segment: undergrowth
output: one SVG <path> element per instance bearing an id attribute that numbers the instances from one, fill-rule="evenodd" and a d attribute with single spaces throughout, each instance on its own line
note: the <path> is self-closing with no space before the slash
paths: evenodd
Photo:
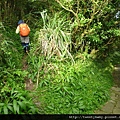
<path id="1" fill-rule="evenodd" d="M 43 19 L 44 23 L 44 28 L 37 31 L 36 32 L 34 40 L 35 40 L 34 44 L 32 44 L 31 50 L 28 56 L 28 62 L 29 66 L 28 69 L 29 75 L 28 77 L 34 82 L 35 86 L 35 93 L 38 97 L 36 99 L 40 101 L 40 107 L 43 109 L 39 112 L 41 113 L 50 114 L 90 114 L 94 112 L 94 110 L 100 107 L 100 105 L 104 104 L 109 98 L 109 91 L 112 85 L 112 64 L 107 61 L 93 60 L 89 54 L 87 52 L 82 54 L 78 52 L 76 56 L 71 54 L 71 50 L 69 44 L 72 42 L 70 38 L 68 39 L 66 32 L 66 31 L 70 33 L 71 31 L 71 27 L 70 27 L 69 31 L 67 26 L 72 25 L 68 22 L 63 22 L 61 21 L 66 21 L 65 18 L 57 19 L 56 15 L 54 19 L 48 20 L 48 23 L 45 23 L 45 19 Z M 61 53 L 61 55 L 56 56 L 56 54 L 53 54 L 55 49 L 52 49 L 54 45 Z M 47 41 L 45 45 L 46 46 L 41 45 L 42 41 Z M 56 44 L 52 44 L 53 46 L 49 43 L 53 40 Z M 63 45 L 67 45 L 66 49 L 64 49 Z M 45 51 L 43 51 L 41 47 L 46 48 Z M 60 43 L 56 41 L 60 40 Z M 70 42 L 66 41 L 70 39 Z M 63 46 L 61 46 L 61 41 Z M 59 23 L 58 25 L 58 21 L 60 21 Z M 62 35 L 61 33 L 62 30 Z"/>
<path id="2" fill-rule="evenodd" d="M 0 35 L 1 40 L 0 51 L 0 62 L 1 60 L 0 68 L 1 72 L 0 77 L 1 81 L 0 82 L 1 86 L 0 87 L 0 113 L 5 114 L 19 114 L 23 113 L 30 114 L 38 113 L 53 114 L 89 114 L 93 113 L 95 109 L 96 109 L 106 102 L 109 98 L 109 90 L 112 85 L 112 74 L 111 76 L 112 69 L 111 65 L 107 62 L 97 61 L 99 60 L 93 61 L 90 57 L 84 59 L 80 58 L 74 61 L 74 65 L 68 57 L 64 57 L 63 59 L 57 59 L 57 57 L 51 56 L 51 59 L 47 59 L 42 55 L 40 50 L 35 48 L 32 42 L 31 46 L 31 50 L 28 56 L 28 70 L 22 70 L 22 64 L 23 53 L 21 45 L 18 37 L 12 31 L 11 33 L 7 32 L 3 36 L 2 31 Z M 36 88 L 35 92 L 37 97 L 35 98 L 41 103 L 39 108 L 33 103 L 32 99 L 34 96 L 31 97 L 28 91 L 25 90 L 24 81 L 26 76 L 32 80 L 35 84 L 35 89 Z M 34 92 L 30 92 L 34 95 Z"/>
<path id="3" fill-rule="evenodd" d="M 111 73 L 112 71 L 112 67 L 106 63 L 100 62 L 100 63 L 90 60 L 84 60 L 86 61 L 81 60 L 77 60 L 73 66 L 70 62 L 62 62 L 58 60 L 55 61 L 50 61 L 52 62 L 46 61 L 48 62 L 44 61 L 39 62 L 40 66 L 40 62 L 42 66 L 42 70 L 39 66 L 40 72 L 39 75 L 39 83 L 36 92 L 37 92 L 37 96 L 39 96 L 39 100 L 40 100 L 43 111 L 43 113 L 48 114 L 89 114 L 93 113 L 95 109 L 96 109 L 106 102 L 109 98 L 109 89 L 111 88 L 112 84 L 112 77 Z M 38 73 L 36 73 L 36 77 L 35 78 L 35 74 L 33 79 L 36 80 L 38 76 Z M 32 64 L 30 64 L 31 69 L 32 71 Z M 36 60 L 37 61 L 38 57 Z M 35 67 L 34 70 L 35 72 Z"/>
<path id="4" fill-rule="evenodd" d="M 0 48 L 0 72 L 1 70 L 0 79 L 0 114 L 31 114 L 38 113 L 38 109 L 37 108 L 32 101 L 31 96 L 30 96 L 28 91 L 25 90 L 24 79 L 27 75 L 28 73 L 25 69 L 23 72 L 22 67 L 22 63 L 23 53 L 21 45 L 19 38 L 14 34 L 16 33 L 8 28 L 3 28 L 5 29 L 0 30 L 0 43 L 1 41 Z M 8 32 L 9 31 L 11 32 Z"/>

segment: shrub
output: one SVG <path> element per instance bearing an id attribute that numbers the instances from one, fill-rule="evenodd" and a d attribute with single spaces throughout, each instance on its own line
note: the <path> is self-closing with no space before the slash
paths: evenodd
<path id="1" fill-rule="evenodd" d="M 103 67 L 99 68 L 100 67 L 98 63 L 96 65 L 95 63 L 90 61 L 84 62 L 77 61 L 74 65 L 72 65 L 68 63 L 63 63 L 57 62 L 59 63 L 52 63 L 47 66 L 46 73 L 39 83 L 39 89 L 40 97 L 45 113 L 50 114 L 88 114 L 93 113 L 94 110 L 109 99 L 109 90 L 112 84 L 112 77 L 110 72 L 108 68 Z"/>
<path id="2" fill-rule="evenodd" d="M 0 102 L 1 100 L 0 105 L 0 113 L 3 114 L 9 114 L 7 113 L 12 114 L 31 114 L 38 113 L 38 110 L 32 102 L 33 101 L 29 98 L 31 97 L 29 96 L 27 91 L 24 91 L 20 90 L 22 91 L 15 90 L 15 88 L 10 89 L 8 86 L 6 86 L 1 90 L 0 99 L 1 99 Z"/>

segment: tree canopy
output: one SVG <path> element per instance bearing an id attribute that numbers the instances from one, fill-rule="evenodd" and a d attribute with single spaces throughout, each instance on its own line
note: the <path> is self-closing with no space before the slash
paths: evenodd
<path id="1" fill-rule="evenodd" d="M 1 0 L 0 5 L 1 12 L 0 15 L 0 20 L 2 21 L 3 25 L 8 26 L 14 27 L 17 25 L 17 21 L 20 19 L 24 19 L 27 23 L 31 23 L 30 24 L 33 29 L 37 27 L 38 25 L 41 29 L 42 28 L 44 24 L 43 23 L 41 13 L 42 11 L 47 10 L 47 16 L 51 17 L 55 15 L 55 14 L 59 14 L 57 19 L 61 18 L 65 21 L 69 22 L 70 25 L 68 29 L 70 30 L 72 39 L 72 47 L 73 51 L 80 50 L 81 52 L 86 51 L 91 51 L 94 49 L 97 51 L 102 51 L 107 50 L 110 48 L 108 47 L 113 47 L 113 44 L 118 43 L 115 45 L 118 45 L 119 41 L 120 30 L 119 29 L 119 24 L 120 18 L 114 16 L 119 16 L 119 0 L 114 1 L 110 0 L 102 0 L 104 1 L 98 0 L 90 0 L 86 1 L 80 0 L 50 0 L 52 1 L 46 0 L 26 0 L 23 2 L 20 0 Z M 46 18 L 46 25 L 48 20 Z"/>

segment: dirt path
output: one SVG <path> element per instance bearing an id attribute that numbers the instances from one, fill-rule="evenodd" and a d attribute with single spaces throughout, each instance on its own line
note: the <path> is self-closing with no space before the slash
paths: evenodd
<path id="1" fill-rule="evenodd" d="M 101 109 L 95 111 L 95 114 L 120 114 L 120 65 L 116 65 L 118 66 L 115 66 L 113 73 L 114 82 L 114 86 L 112 87 L 110 91 L 111 91 L 111 95 L 110 100 L 101 107 Z"/>
<path id="2" fill-rule="evenodd" d="M 41 104 L 36 94 L 35 88 L 35 84 L 33 84 L 32 80 L 26 76 L 25 79 L 25 89 L 29 91 L 30 91 L 31 96 L 33 99 L 34 105 L 35 103 L 37 107 L 40 107 Z M 22 67 L 23 65 L 22 70 L 27 70 L 28 68 L 27 57 L 29 57 L 25 54 L 23 57 L 22 62 Z"/>
<path id="3" fill-rule="evenodd" d="M 33 90 L 34 89 L 34 85 L 31 79 L 29 79 L 26 75 L 25 80 L 25 86 L 26 90 Z M 22 70 L 27 70 L 28 69 L 27 56 L 26 54 L 25 54 L 22 60 L 22 67 L 23 65 Z"/>

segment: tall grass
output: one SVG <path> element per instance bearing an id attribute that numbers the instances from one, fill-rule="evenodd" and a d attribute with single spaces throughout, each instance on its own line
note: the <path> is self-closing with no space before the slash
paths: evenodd
<path id="1" fill-rule="evenodd" d="M 74 61 L 73 57 L 70 52 L 72 51 L 70 51 L 71 41 L 71 27 L 70 22 L 65 20 L 67 18 L 63 17 L 61 18 L 57 15 L 60 15 L 56 13 L 53 18 L 49 19 L 47 23 L 46 21 L 47 17 L 47 13 L 46 15 L 44 10 L 42 13 L 41 11 L 41 15 L 43 20 L 44 25 L 43 23 L 43 28 L 36 32 L 35 37 L 37 34 L 38 38 L 36 38 L 36 40 L 34 44 L 35 44 L 33 49 L 35 50 L 31 53 L 34 54 L 43 53 L 44 57 L 45 55 L 46 57 L 49 61 L 52 57 L 57 56 L 62 59 L 67 58 L 69 58 L 72 62 L 73 64 L 74 62 Z M 36 49 L 36 50 L 34 49 L 35 47 Z"/>

